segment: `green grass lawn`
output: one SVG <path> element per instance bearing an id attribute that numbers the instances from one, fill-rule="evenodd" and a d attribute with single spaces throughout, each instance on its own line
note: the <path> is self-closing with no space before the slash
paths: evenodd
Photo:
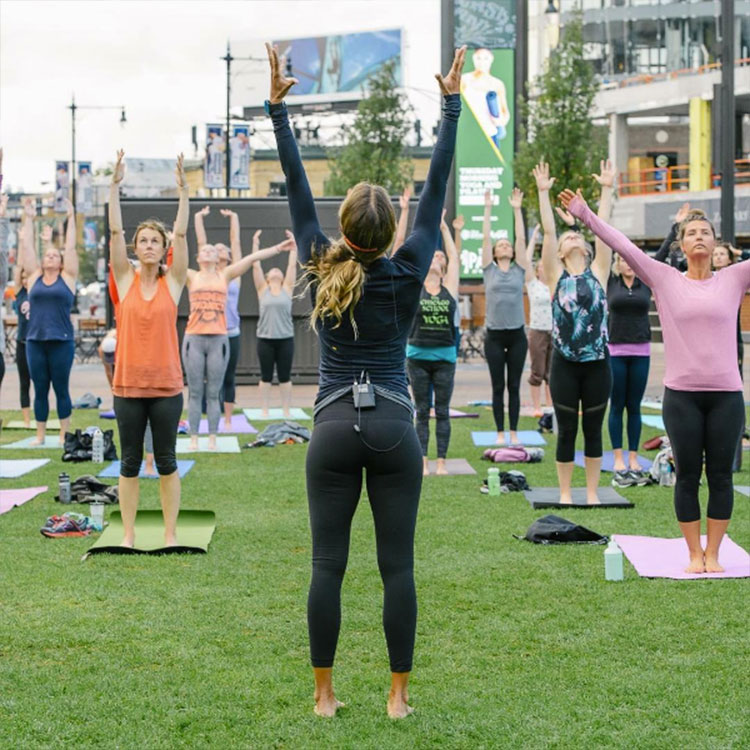
<path id="1" fill-rule="evenodd" d="M 338 697 L 348 704 L 333 721 L 313 716 L 305 609 L 311 555 L 304 478 L 305 446 L 243 451 L 242 455 L 196 455 L 196 465 L 183 481 L 183 507 L 216 511 L 217 526 L 208 555 L 98 556 L 80 562 L 91 539 L 44 539 L 38 531 L 47 516 L 64 510 L 52 499 L 62 465 L 59 452 L 2 451 L 1 458 L 55 457 L 49 465 L 17 480 L 2 480 L 2 488 L 49 484 L 50 492 L 0 517 L 0 748 L 114 747 L 121 748 L 517 748 L 536 747 L 721 748 L 750 746 L 747 580 L 681 581 L 640 579 L 627 562 L 624 582 L 604 581 L 603 546 L 540 546 L 513 539 L 547 511 L 533 511 L 519 493 L 490 498 L 478 492 L 487 467 L 469 438 L 472 429 L 491 429 L 491 412 L 482 408 L 480 420 L 454 420 L 450 456 L 468 458 L 480 476 L 430 477 L 424 483 L 417 531 L 416 572 L 420 610 L 411 697 L 417 713 L 400 723 L 388 720 L 384 710 L 390 675 L 380 614 L 382 590 L 375 559 L 373 526 L 365 495 L 355 518 L 335 676 Z M 562 514 L 603 534 L 679 535 L 669 490 L 657 487 L 622 490 L 637 506 L 631 510 L 571 510 Z M 730 535 L 746 549 L 750 544 L 750 501 L 737 492 Z M 549 438 L 544 463 L 522 467 L 532 486 L 554 485 L 554 441 Z M 158 508 L 158 481 L 142 480 L 141 507 Z M 93 464 L 66 465 L 73 478 L 97 470 Z M 82 428 L 94 420 L 79 410 L 73 423 Z M 749 455 L 745 453 L 745 471 L 735 480 L 750 484 Z M 24 433 L 3 430 L 1 443 L 20 438 Z M 523 418 L 521 428 L 533 430 L 534 420 Z M 5 410 L 3 420 L 20 416 Z M 658 433 L 646 427 L 643 439 Z M 574 478 L 582 486 L 582 468 Z"/>

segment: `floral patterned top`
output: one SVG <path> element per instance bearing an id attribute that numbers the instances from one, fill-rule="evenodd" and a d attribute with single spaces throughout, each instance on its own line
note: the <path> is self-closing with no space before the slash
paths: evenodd
<path id="1" fill-rule="evenodd" d="M 581 275 L 573 276 L 564 270 L 557 285 L 552 301 L 553 325 L 552 335 L 554 348 L 567 360 L 579 362 L 587 362 L 605 359 L 608 341 L 608 310 L 606 292 L 588 267 Z"/>

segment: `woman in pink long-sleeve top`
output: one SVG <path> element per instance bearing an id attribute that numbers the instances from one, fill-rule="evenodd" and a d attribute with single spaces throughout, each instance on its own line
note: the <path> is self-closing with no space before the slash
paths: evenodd
<path id="1" fill-rule="evenodd" d="M 743 387 L 738 368 L 736 330 L 737 312 L 750 285 L 750 264 L 737 264 L 712 273 L 711 260 L 716 240 L 714 228 L 705 216 L 688 215 L 679 226 L 678 240 L 687 260 L 687 271 L 683 273 L 650 258 L 620 232 L 598 218 L 587 206 L 581 195 L 565 190 L 559 198 L 569 212 L 582 221 L 604 242 L 621 255 L 653 291 L 663 332 L 665 357 L 663 417 L 674 455 L 677 478 L 674 499 L 677 518 L 689 549 L 690 559 L 686 572 L 723 572 L 718 560 L 719 546 L 730 521 L 733 503 L 732 465 L 743 422 Z M 705 550 L 701 547 L 698 490 L 704 457 L 709 490 L 707 514 L 707 544 Z"/>

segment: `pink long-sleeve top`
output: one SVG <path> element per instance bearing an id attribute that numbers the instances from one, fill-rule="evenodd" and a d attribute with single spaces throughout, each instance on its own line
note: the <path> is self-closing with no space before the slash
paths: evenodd
<path id="1" fill-rule="evenodd" d="M 750 262 L 737 263 L 721 270 L 706 280 L 689 279 L 676 269 L 652 259 L 629 240 L 626 236 L 597 217 L 580 198 L 575 197 L 569 207 L 570 213 L 580 220 L 610 247 L 621 255 L 634 270 L 637 276 L 652 289 L 662 329 L 665 357 L 664 385 L 672 390 L 685 391 L 742 391 L 743 387 L 737 363 L 737 313 L 746 291 L 750 286 Z"/>

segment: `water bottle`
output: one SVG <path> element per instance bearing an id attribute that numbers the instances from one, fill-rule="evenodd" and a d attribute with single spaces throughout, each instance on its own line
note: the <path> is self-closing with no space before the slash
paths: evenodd
<path id="1" fill-rule="evenodd" d="M 95 429 L 92 441 L 92 459 L 94 463 L 103 463 L 104 459 L 103 432 L 98 428 Z"/>
<path id="2" fill-rule="evenodd" d="M 64 472 L 59 474 L 58 481 L 58 495 L 61 503 L 70 504 L 72 500 L 70 476 Z"/>
<path id="3" fill-rule="evenodd" d="M 623 555 L 621 550 L 614 539 L 611 539 L 608 546 L 604 551 L 605 565 L 605 579 L 609 581 L 618 581 L 623 580 L 624 576 L 623 569 Z"/>
<path id="4" fill-rule="evenodd" d="M 672 483 L 671 480 L 671 468 L 667 460 L 663 460 L 660 462 L 659 473 L 659 486 L 670 487 Z"/>
<path id="5" fill-rule="evenodd" d="M 488 476 L 487 481 L 489 493 L 490 496 L 498 496 L 501 494 L 501 490 L 499 474 L 499 469 L 494 467 L 488 469 Z"/>

